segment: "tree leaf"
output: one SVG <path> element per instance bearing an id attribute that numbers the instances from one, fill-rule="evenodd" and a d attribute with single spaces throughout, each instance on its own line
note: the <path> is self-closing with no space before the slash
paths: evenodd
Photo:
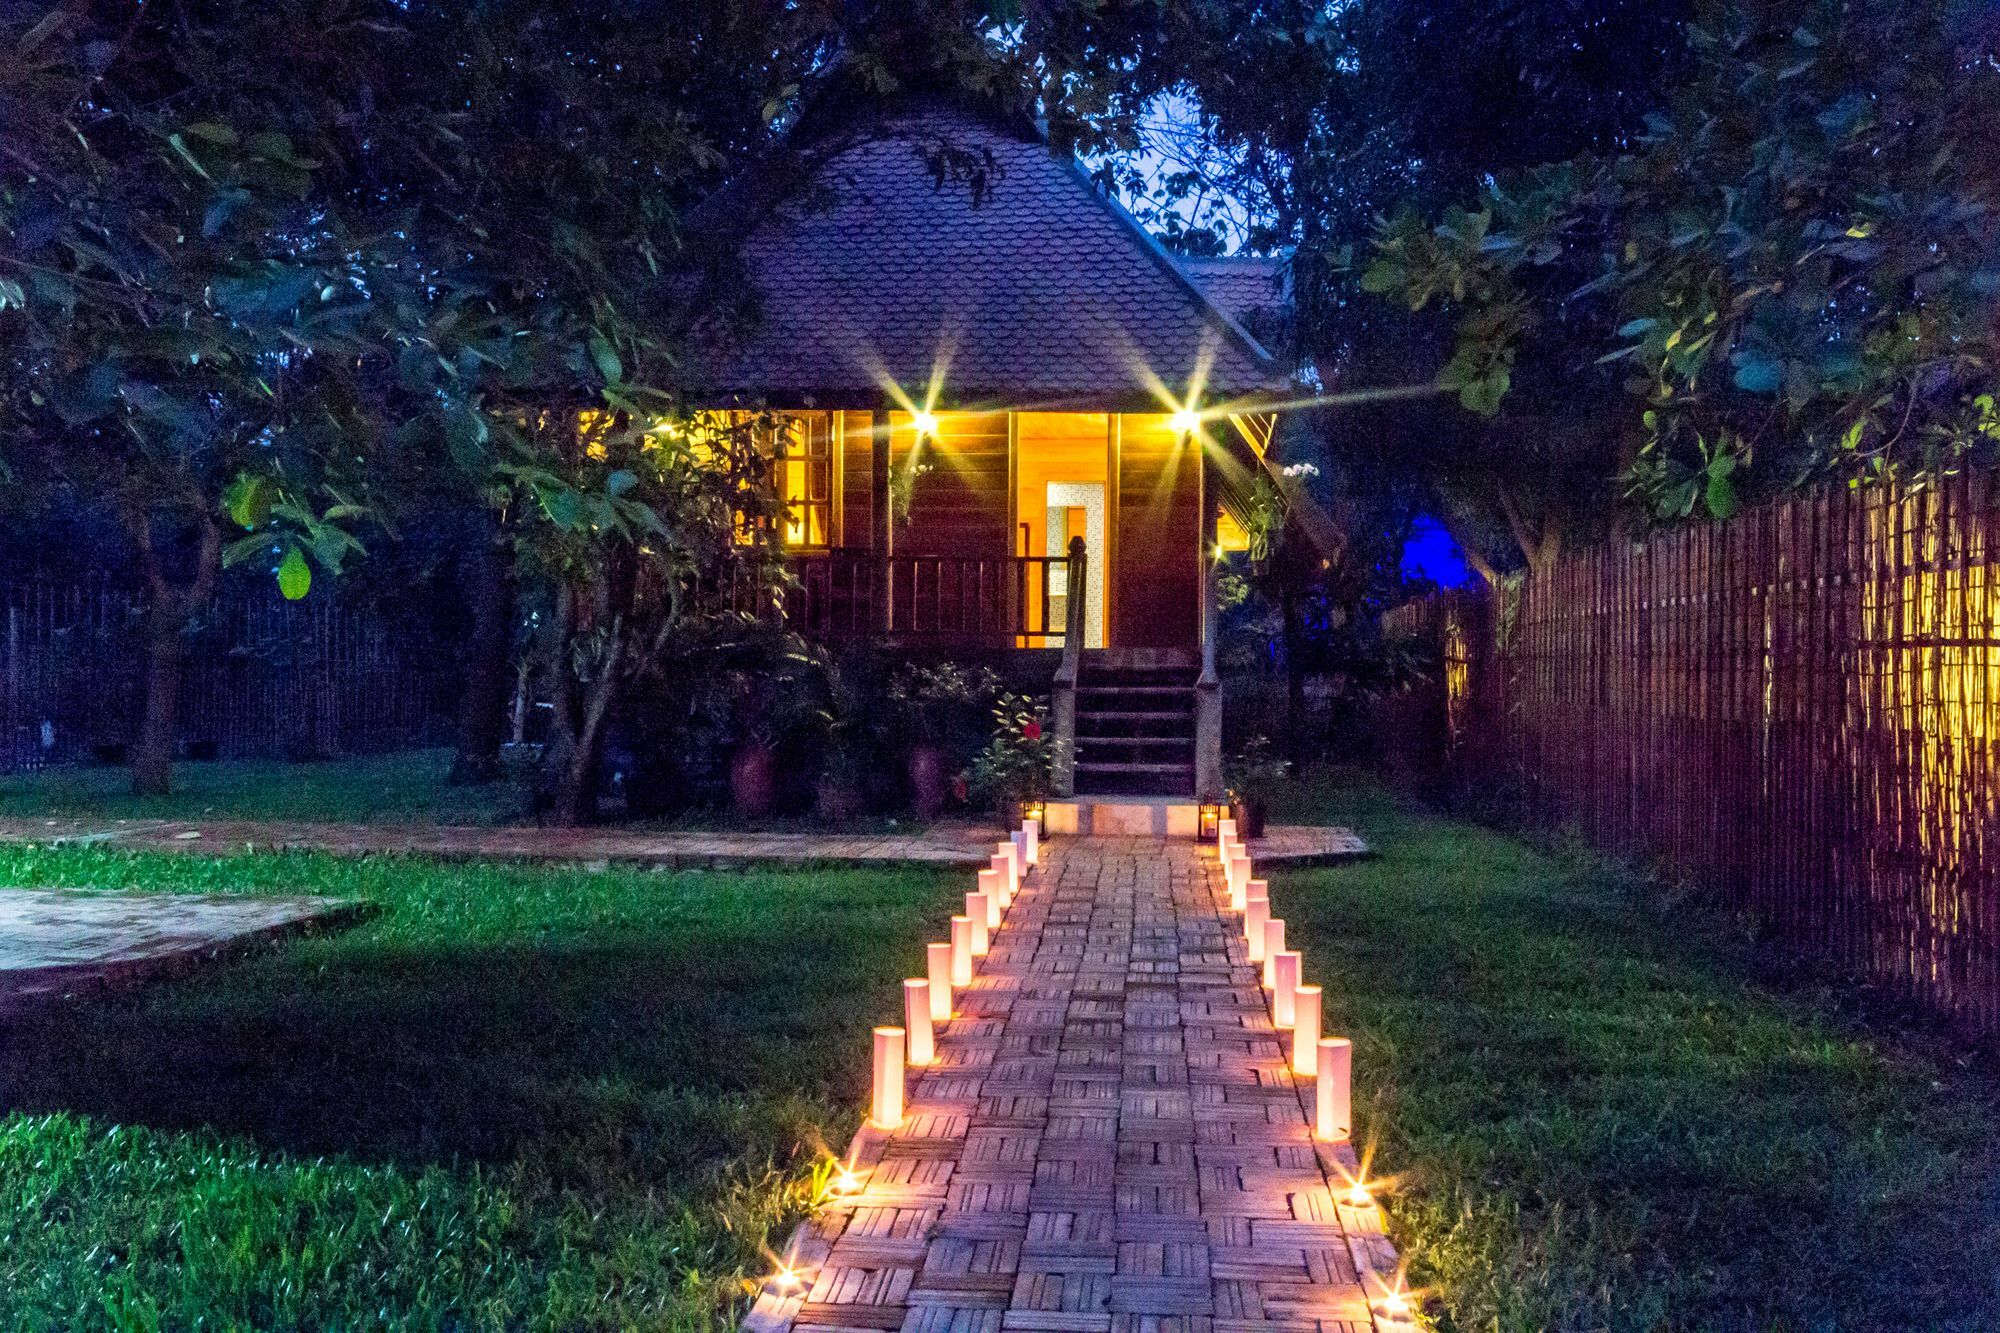
<path id="1" fill-rule="evenodd" d="M 282 596 L 289 601 L 297 601 L 306 597 L 310 590 L 312 579 L 311 569 L 303 554 L 296 546 L 288 547 L 277 569 L 277 583 Z"/>
<path id="2" fill-rule="evenodd" d="M 612 344 L 601 332 L 593 331 L 588 340 L 589 352 L 598 369 L 608 383 L 617 384 L 623 381 L 622 362 Z"/>
<path id="3" fill-rule="evenodd" d="M 1710 469 L 1705 495 L 1705 504 L 1711 515 L 1718 519 L 1728 519 L 1739 509 L 1739 498 L 1733 478 L 1733 459 L 1728 459 L 1732 466 L 1726 467 L 1717 466 Z M 1718 459 L 1718 464 L 1726 460 Z"/>

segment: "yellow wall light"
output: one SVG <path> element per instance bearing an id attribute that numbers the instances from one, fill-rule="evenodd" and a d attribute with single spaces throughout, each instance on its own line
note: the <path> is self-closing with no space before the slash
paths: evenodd
<path id="1" fill-rule="evenodd" d="M 1168 419 L 1168 426 L 1173 433 L 1180 435 L 1193 434 L 1200 430 L 1202 419 L 1200 414 L 1192 409 L 1182 408 L 1172 413 Z"/>
<path id="2" fill-rule="evenodd" d="M 932 412 L 926 409 L 920 409 L 912 412 L 911 421 L 913 430 L 919 436 L 935 437 L 939 427 L 938 417 Z"/>

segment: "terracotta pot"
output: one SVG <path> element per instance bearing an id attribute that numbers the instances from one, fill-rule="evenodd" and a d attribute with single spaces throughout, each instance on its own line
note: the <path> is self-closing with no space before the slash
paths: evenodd
<path id="1" fill-rule="evenodd" d="M 1263 836 L 1266 818 L 1266 804 L 1261 798 L 1238 799 L 1232 803 L 1232 816 L 1236 822 L 1239 836 L 1245 839 Z"/>
<path id="2" fill-rule="evenodd" d="M 776 806 L 776 779 L 777 757 L 773 748 L 761 745 L 745 745 L 736 752 L 730 767 L 730 787 L 733 805 L 738 814 L 754 818 L 771 815 Z"/>
<path id="3" fill-rule="evenodd" d="M 910 750 L 907 760 L 907 771 L 911 789 L 913 812 L 920 818 L 934 818 L 945 810 L 948 791 L 943 753 L 937 746 L 917 745 Z"/>
<path id="4" fill-rule="evenodd" d="M 845 822 L 857 818 L 863 810 L 863 796 L 857 784 L 850 780 L 823 774 L 817 783 L 815 805 L 817 816 L 826 822 Z"/>

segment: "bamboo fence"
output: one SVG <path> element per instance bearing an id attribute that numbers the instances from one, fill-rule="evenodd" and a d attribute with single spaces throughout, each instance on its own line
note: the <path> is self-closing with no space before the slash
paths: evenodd
<path id="1" fill-rule="evenodd" d="M 1798 943 L 1816 947 L 1981 1035 L 2000 1033 L 2000 832 L 1994 821 L 2000 806 L 2000 578 L 1994 477 L 1980 472 L 1914 488 L 1874 487 L 1812 494 L 1634 543 L 1579 552 L 1499 593 L 1449 593 L 1396 610 L 1387 626 L 1437 643 L 1445 666 L 1423 697 L 1399 700 L 1389 725 L 1405 771 L 1459 788 L 1509 792 L 1525 814 L 1714 890 Z"/>
<path id="2" fill-rule="evenodd" d="M 178 734 L 182 755 L 197 758 L 315 758 L 438 743 L 449 737 L 456 682 L 437 667 L 414 663 L 373 618 L 321 596 L 290 604 L 263 590 L 224 591 L 187 637 L 179 700 Z M 129 592 L 101 585 L 25 582 L 0 585 L 0 773 L 80 760 L 120 761 L 136 733 L 142 703 L 143 655 L 141 608 Z"/>

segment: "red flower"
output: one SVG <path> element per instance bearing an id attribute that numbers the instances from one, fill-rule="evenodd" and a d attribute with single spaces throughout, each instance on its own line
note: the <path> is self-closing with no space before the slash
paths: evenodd
<path id="1" fill-rule="evenodd" d="M 1043 732 L 1039 721 L 1030 720 L 1023 726 L 1022 731 L 1024 738 L 1031 741 L 1041 739 Z"/>
<path id="2" fill-rule="evenodd" d="M 969 799 L 969 785 L 966 777 L 960 776 L 953 780 L 953 794 L 958 802 L 963 803 Z"/>

